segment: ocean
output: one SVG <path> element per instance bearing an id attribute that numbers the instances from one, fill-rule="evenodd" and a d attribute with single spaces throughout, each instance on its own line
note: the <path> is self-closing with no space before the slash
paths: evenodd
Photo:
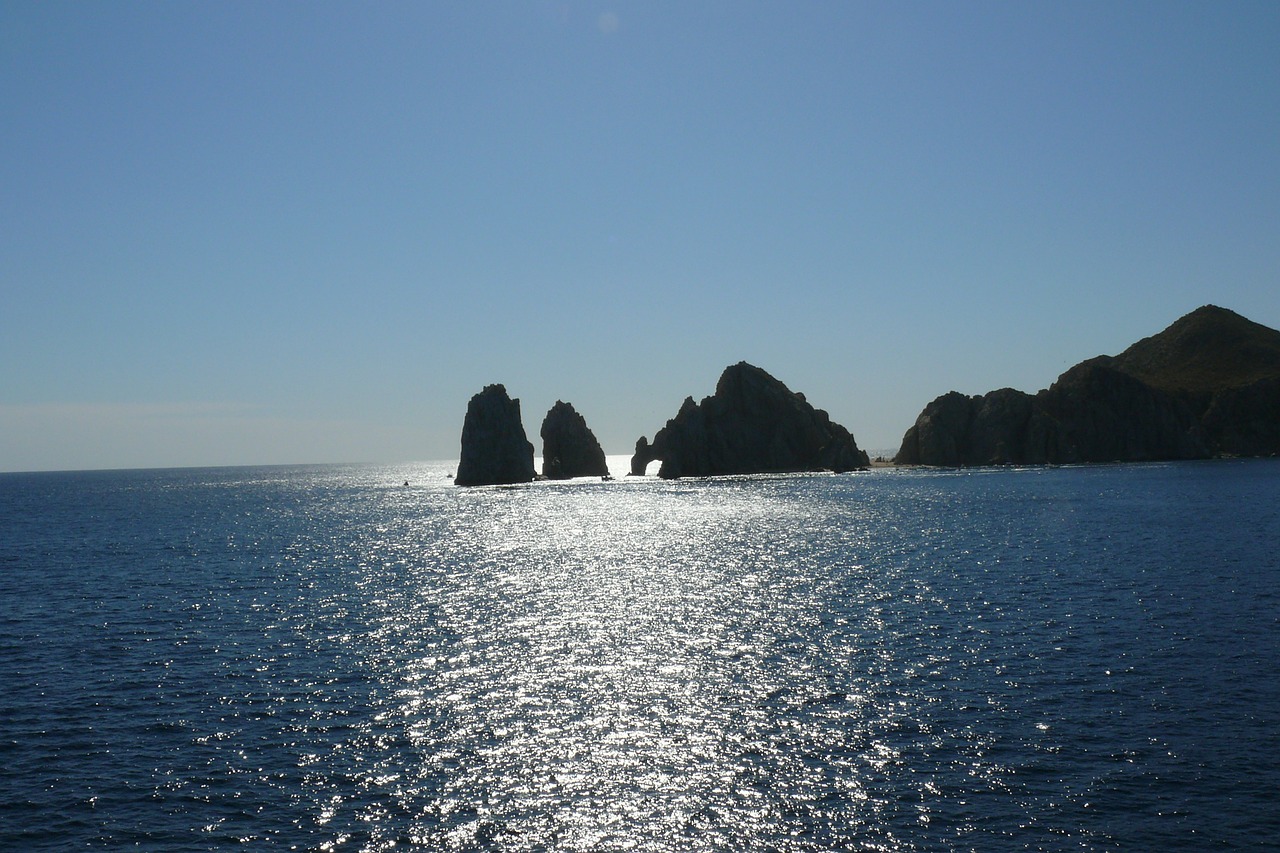
<path id="1" fill-rule="evenodd" d="M 766 476 L 666 482 L 649 476 L 464 489 L 450 485 L 451 465 L 264 467 L 0 475 L 0 849 L 611 851 L 1000 851 L 1280 849 L 1280 460 L 1187 463 L 951 471 L 887 469 L 844 475 Z"/>

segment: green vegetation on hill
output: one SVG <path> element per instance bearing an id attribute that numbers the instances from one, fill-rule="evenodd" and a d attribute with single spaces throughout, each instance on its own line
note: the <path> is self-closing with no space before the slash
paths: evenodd
<path id="1" fill-rule="evenodd" d="M 1138 341 L 1112 360 L 1112 366 L 1161 390 L 1206 393 L 1246 386 L 1262 379 L 1280 377 L 1280 332 L 1254 322 L 1230 310 L 1207 304 L 1184 316 L 1160 333 Z"/>

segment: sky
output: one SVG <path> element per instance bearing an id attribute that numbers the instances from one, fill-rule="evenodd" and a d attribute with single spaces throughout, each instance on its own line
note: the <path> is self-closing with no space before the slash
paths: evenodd
<path id="1" fill-rule="evenodd" d="M 685 396 L 708 396 L 725 366 L 745 360 L 765 369 L 851 430 L 863 449 L 893 451 L 926 403 L 947 391 L 1040 390 L 1081 359 L 1118 352 L 1203 304 L 1218 304 L 1280 328 L 1280 11 L 1276 2 L 539 2 L 0 2 L 0 471 L 343 462 L 400 462 L 456 458 L 468 399 L 494 382 L 519 399 L 530 439 L 557 398 L 574 403 L 610 454 L 626 453 L 674 416 Z"/>

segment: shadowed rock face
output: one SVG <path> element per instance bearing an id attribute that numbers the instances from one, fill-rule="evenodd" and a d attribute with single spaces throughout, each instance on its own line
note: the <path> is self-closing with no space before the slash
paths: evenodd
<path id="1" fill-rule="evenodd" d="M 1119 370 L 1105 358 L 1084 362 L 1063 374 L 1056 383 L 1036 396 L 1035 406 L 1043 444 L 1028 442 L 1028 452 L 1042 458 L 1036 461 L 1066 463 L 1206 458 L 1209 454 L 1195 413 L 1185 399 L 1159 390 Z"/>
<path id="2" fill-rule="evenodd" d="M 467 486 L 507 484 L 533 481 L 535 474 L 533 461 L 534 447 L 527 439 L 521 420 L 519 400 L 509 398 L 504 385 L 498 384 L 488 386 L 471 398 L 465 417 L 461 442 L 461 456 L 455 480 L 456 485 Z"/>
<path id="3" fill-rule="evenodd" d="M 1034 398 L 1022 392 L 1007 388 L 992 392 L 982 397 L 970 397 L 952 391 L 929 404 L 906 436 L 897 458 L 900 464 L 925 464 L 914 460 L 925 459 L 937 460 L 926 464 L 950 466 L 1011 463 L 1028 455 L 1028 430 L 1034 407 Z"/>
<path id="4" fill-rule="evenodd" d="M 743 362 L 726 369 L 719 380 L 715 394 L 696 404 L 691 397 L 685 400 L 676 416 L 658 431 L 651 446 L 643 437 L 638 441 L 631 465 L 631 474 L 643 474 L 648 463 L 658 458 L 663 461 L 658 475 L 664 478 L 737 474 L 829 470 L 841 472 L 867 467 L 870 461 L 845 428 L 831 421 L 827 413 L 809 405 L 802 394 L 795 393 L 761 369 Z"/>
<path id="5" fill-rule="evenodd" d="M 1215 306 L 1205 306 L 1178 320 L 1162 333 L 1138 342 L 1116 357 L 1099 356 L 1072 367 L 1047 389 L 1033 396 L 1008 388 L 971 398 L 952 391 L 929 404 L 905 435 L 896 463 L 948 466 L 1134 461 L 1205 458 L 1214 455 L 1268 455 L 1280 452 L 1280 333 Z"/>
<path id="6" fill-rule="evenodd" d="M 1227 389 L 1213 396 L 1201 420 L 1207 442 L 1221 453 L 1244 456 L 1263 456 L 1280 454 L 1280 376 L 1259 380 L 1243 387 Z"/>
<path id="7" fill-rule="evenodd" d="M 609 472 L 605 454 L 598 441 L 587 425 L 585 419 L 568 403 L 557 401 L 547 414 L 539 431 L 543 442 L 543 475 L 550 479 L 564 479 L 587 476 L 607 476 Z"/>

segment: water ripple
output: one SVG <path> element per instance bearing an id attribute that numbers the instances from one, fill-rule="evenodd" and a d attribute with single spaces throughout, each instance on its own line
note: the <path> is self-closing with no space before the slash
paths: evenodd
<path id="1" fill-rule="evenodd" d="M 0 482 L 7 509 L 0 584 L 0 803 L 1 840 L 28 849 L 131 846 L 202 850 L 237 844 L 329 850 L 1067 850 L 1252 843 L 1280 835 L 1266 796 L 1280 781 L 1280 680 L 1275 671 L 1280 571 L 1269 545 L 1280 531 L 1273 463 L 1057 470 L 735 478 L 672 484 L 650 479 L 455 490 L 433 466 L 113 473 Z"/>

